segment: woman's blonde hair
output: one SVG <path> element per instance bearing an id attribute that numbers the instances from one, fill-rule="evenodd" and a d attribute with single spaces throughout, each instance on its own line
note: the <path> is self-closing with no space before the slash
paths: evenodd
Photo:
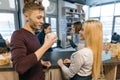
<path id="1" fill-rule="evenodd" d="M 103 35 L 102 30 L 102 26 L 101 22 L 100 22 L 96 20 L 88 20 L 83 24 L 84 30 L 84 36 L 86 43 L 87 47 L 89 47 L 93 52 L 93 57 L 94 59 L 93 66 L 92 70 L 93 69 L 92 73 L 93 77 L 94 80 L 97 80 L 98 76 L 99 78 L 100 72 L 101 59 L 102 47 L 102 43 L 103 37 L 102 39 Z"/>

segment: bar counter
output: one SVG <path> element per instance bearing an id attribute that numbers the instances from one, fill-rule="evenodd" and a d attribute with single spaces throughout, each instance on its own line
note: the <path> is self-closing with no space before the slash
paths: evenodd
<path id="1" fill-rule="evenodd" d="M 47 52 L 43 55 L 42 59 L 47 61 L 48 59 L 50 61 L 52 65 L 49 69 L 45 69 L 46 75 L 46 80 L 63 80 L 62 77 L 60 69 L 58 65 L 57 64 L 58 59 L 63 58 L 61 59 L 70 58 L 71 54 L 76 51 L 74 50 L 76 49 L 70 48 L 63 49 L 59 48 L 54 48 L 52 52 Z M 0 77 L 1 79 L 0 80 L 18 80 L 18 75 L 13 68 L 12 64 L 7 64 L 9 65 L 0 66 Z"/>
<path id="2" fill-rule="evenodd" d="M 115 80 L 120 79 L 120 75 L 119 77 L 120 73 L 120 59 L 116 58 L 118 57 L 114 57 L 110 59 L 103 62 L 104 73 L 106 80 Z"/>
<path id="3" fill-rule="evenodd" d="M 64 49 L 56 48 L 51 52 L 47 52 L 43 55 L 42 59 L 45 60 L 49 60 L 52 64 L 52 65 L 49 69 L 45 69 L 46 79 L 47 80 L 65 80 L 62 74 L 58 65 L 57 64 L 58 59 L 63 58 L 61 59 L 70 58 L 71 54 L 75 52 L 75 49 L 71 48 Z M 119 69 L 120 65 L 120 59 L 119 59 L 116 57 L 113 58 L 105 61 L 103 62 L 104 72 L 104 73 L 106 80 L 115 80 L 120 77 L 119 74 L 120 76 L 120 67 Z M 7 64 L 9 65 L 0 66 L 0 80 L 18 80 L 18 76 L 17 74 L 13 68 L 12 64 Z"/>

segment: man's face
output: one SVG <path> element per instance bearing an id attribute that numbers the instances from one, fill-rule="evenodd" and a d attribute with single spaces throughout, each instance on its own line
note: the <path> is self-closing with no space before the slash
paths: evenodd
<path id="1" fill-rule="evenodd" d="M 35 11 L 32 11 L 30 15 L 28 17 L 28 23 L 30 27 L 34 30 L 37 30 L 41 28 L 41 26 L 44 22 L 44 11 L 37 10 L 33 10 Z"/>

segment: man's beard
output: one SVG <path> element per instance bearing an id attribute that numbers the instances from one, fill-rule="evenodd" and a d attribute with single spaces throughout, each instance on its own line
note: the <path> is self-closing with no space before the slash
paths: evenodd
<path id="1" fill-rule="evenodd" d="M 37 27 L 36 23 L 37 24 L 38 23 L 34 22 L 30 17 L 29 22 L 29 24 L 32 30 L 37 30 L 36 26 Z"/>

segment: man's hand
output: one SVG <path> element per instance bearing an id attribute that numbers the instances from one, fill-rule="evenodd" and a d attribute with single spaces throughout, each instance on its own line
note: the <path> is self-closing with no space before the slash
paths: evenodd
<path id="1" fill-rule="evenodd" d="M 42 65 L 48 68 L 52 65 L 51 64 L 50 61 L 45 61 L 41 60 Z"/>
<path id="2" fill-rule="evenodd" d="M 63 61 L 62 59 L 59 59 L 58 62 L 57 62 L 60 67 L 64 66 Z"/>

